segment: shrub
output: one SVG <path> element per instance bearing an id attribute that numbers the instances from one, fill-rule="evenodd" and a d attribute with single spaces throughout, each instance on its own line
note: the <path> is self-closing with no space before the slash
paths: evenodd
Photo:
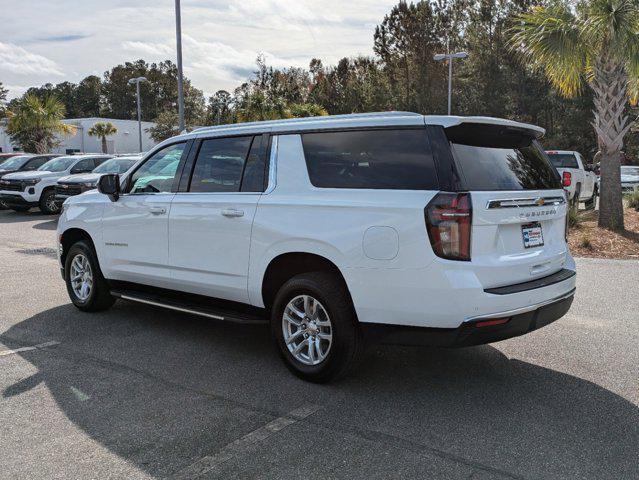
<path id="1" fill-rule="evenodd" d="M 629 195 L 627 200 L 628 202 L 628 207 L 633 208 L 637 211 L 639 211 L 639 191 L 635 191 L 633 194 Z"/>
<path id="2" fill-rule="evenodd" d="M 580 241 L 580 247 L 590 250 L 594 249 L 590 238 L 587 234 L 583 236 Z"/>
<path id="3" fill-rule="evenodd" d="M 569 228 L 577 228 L 579 227 L 581 222 L 581 218 L 579 214 L 575 209 L 569 208 L 568 211 L 568 222 Z"/>

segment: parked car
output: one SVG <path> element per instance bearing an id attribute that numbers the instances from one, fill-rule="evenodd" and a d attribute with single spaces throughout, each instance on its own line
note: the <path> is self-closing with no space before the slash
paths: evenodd
<path id="1" fill-rule="evenodd" d="M 13 152 L 9 153 L 0 153 L 0 167 L 4 161 L 10 158 L 20 155 L 24 155 L 24 152 Z"/>
<path id="2" fill-rule="evenodd" d="M 639 166 L 625 165 L 621 167 L 621 177 L 622 193 L 631 193 L 639 191 Z"/>
<path id="3" fill-rule="evenodd" d="M 20 171 L 4 175 L 0 181 L 0 199 L 11 209 L 18 211 L 26 211 L 37 205 L 44 214 L 54 214 L 60 212 L 60 207 L 55 200 L 55 185 L 58 179 L 67 175 L 92 171 L 97 166 L 111 157 L 105 155 L 94 155 L 62 156 L 50 160 L 33 171 Z"/>
<path id="4" fill-rule="evenodd" d="M 50 154 L 41 155 L 29 154 L 18 154 L 5 159 L 0 165 L 0 178 L 7 174 L 22 171 L 32 171 L 37 169 L 45 163 L 53 158 L 57 157 L 60 155 Z M 0 210 L 8 209 L 8 207 L 1 198 L 0 201 Z"/>
<path id="5" fill-rule="evenodd" d="M 141 160 L 141 156 L 130 156 L 126 157 L 122 156 L 106 160 L 97 167 L 91 173 L 85 173 L 75 174 L 63 177 L 58 180 L 55 186 L 55 201 L 61 204 L 70 197 L 96 188 L 98 179 L 104 174 L 124 174 L 138 162 Z"/>
<path id="6" fill-rule="evenodd" d="M 596 201 L 598 194 L 598 187 L 597 176 L 585 162 L 581 154 L 576 151 L 560 151 L 554 150 L 546 152 L 552 163 L 559 172 L 562 177 L 562 181 L 564 188 L 568 193 L 569 198 L 574 208 L 578 207 L 579 202 L 585 202 L 585 208 L 594 209 L 596 205 Z"/>
<path id="7" fill-rule="evenodd" d="M 363 344 L 370 341 L 457 347 L 488 343 L 531 332 L 562 317 L 570 307 L 575 291 L 576 267 L 566 245 L 567 205 L 560 178 L 537 142 L 545 130 L 532 125 L 484 117 L 424 116 L 410 113 L 392 112 L 249 123 L 200 129 L 166 140 L 154 148 L 127 176 L 102 175 L 97 190 L 67 199 L 57 226 L 59 261 L 70 299 L 78 309 L 90 312 L 108 308 L 119 298 L 226 321 L 270 321 L 272 338 L 288 368 L 303 379 L 323 383 L 346 373 L 359 355 Z"/>

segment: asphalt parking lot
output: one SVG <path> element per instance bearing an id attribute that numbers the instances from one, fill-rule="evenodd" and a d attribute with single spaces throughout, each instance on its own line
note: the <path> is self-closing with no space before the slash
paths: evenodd
<path id="1" fill-rule="evenodd" d="M 578 293 L 570 313 L 558 322 L 532 334 L 488 346 L 454 350 L 407 347 L 376 347 L 353 375 L 337 383 L 323 386 L 308 384 L 291 376 L 276 355 L 265 327 L 232 325 L 121 301 L 111 310 L 97 314 L 80 313 L 69 303 L 54 255 L 56 217 L 0 211 L 0 479 L 65 478 L 460 478 L 588 478 L 639 479 L 639 262 L 578 259 Z"/>

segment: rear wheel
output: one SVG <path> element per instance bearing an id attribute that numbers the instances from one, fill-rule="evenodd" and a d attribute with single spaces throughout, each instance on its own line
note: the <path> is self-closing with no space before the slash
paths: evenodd
<path id="1" fill-rule="evenodd" d="M 288 368 L 298 377 L 312 382 L 323 383 L 336 379 L 344 375 L 355 365 L 361 350 L 361 341 L 359 329 L 351 300 L 342 281 L 337 275 L 325 272 L 311 272 L 294 276 L 282 286 L 276 296 L 271 315 L 271 334 L 280 354 Z"/>
<path id="2" fill-rule="evenodd" d="M 101 272 L 93 247 L 88 242 L 81 240 L 71 246 L 65 260 L 65 280 L 69 296 L 73 304 L 82 311 L 98 311 L 106 309 L 113 305 L 115 298 L 111 296 L 109 287 Z"/>
<path id="3" fill-rule="evenodd" d="M 580 190 L 581 188 L 579 184 L 576 186 L 574 195 L 570 203 L 570 208 L 575 212 L 573 213 L 578 213 L 579 208 Z"/>
<path id="4" fill-rule="evenodd" d="M 44 191 L 40 198 L 39 207 L 43 214 L 55 214 L 60 213 L 61 207 L 55 200 L 55 191 L 52 189 Z"/>
<path id="5" fill-rule="evenodd" d="M 598 194 L 598 190 L 596 186 L 595 186 L 593 190 L 593 194 L 591 198 L 585 202 L 585 205 L 586 209 L 590 210 L 594 210 L 596 207 L 597 200 Z"/>

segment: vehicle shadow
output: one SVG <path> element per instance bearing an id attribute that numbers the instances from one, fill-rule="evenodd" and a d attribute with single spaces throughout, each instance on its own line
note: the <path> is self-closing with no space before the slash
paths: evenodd
<path id="1" fill-rule="evenodd" d="M 53 219 L 39 223 L 34 224 L 32 228 L 39 230 L 56 230 L 57 228 L 58 222 L 58 218 L 57 216 L 53 218 Z"/>
<path id="2" fill-rule="evenodd" d="M 27 221 L 31 221 L 40 219 L 44 220 L 48 220 L 54 218 L 57 222 L 57 216 L 53 217 L 50 215 L 43 214 L 40 210 L 34 208 L 28 211 L 18 212 L 10 209 L 6 210 L 0 210 L 0 224 L 5 223 L 17 223 Z"/>
<path id="3" fill-rule="evenodd" d="M 636 478 L 639 443 L 639 409 L 629 401 L 589 381 L 508 357 L 490 345 L 456 350 L 380 346 L 371 350 L 356 373 L 332 385 L 311 385 L 290 375 L 272 349 L 267 327 L 231 325 L 120 301 L 110 311 L 87 315 L 66 304 L 40 313 L 3 332 L 0 341 L 10 349 L 55 340 L 60 345 L 18 353 L 38 370 L 33 375 L 1 388 L 4 398 L 20 395 L 44 382 L 64 414 L 94 440 L 150 475 L 164 478 L 269 421 L 306 403 L 322 407 L 318 415 L 308 419 L 310 430 L 328 428 L 349 436 L 384 442 L 389 449 L 397 448 L 450 461 L 485 466 L 518 478 Z M 251 418 L 260 418 L 258 426 L 247 424 Z M 342 449 L 344 444 L 322 448 Z M 289 448 L 299 448 L 293 439 Z M 268 449 L 268 441 L 257 446 Z"/>

